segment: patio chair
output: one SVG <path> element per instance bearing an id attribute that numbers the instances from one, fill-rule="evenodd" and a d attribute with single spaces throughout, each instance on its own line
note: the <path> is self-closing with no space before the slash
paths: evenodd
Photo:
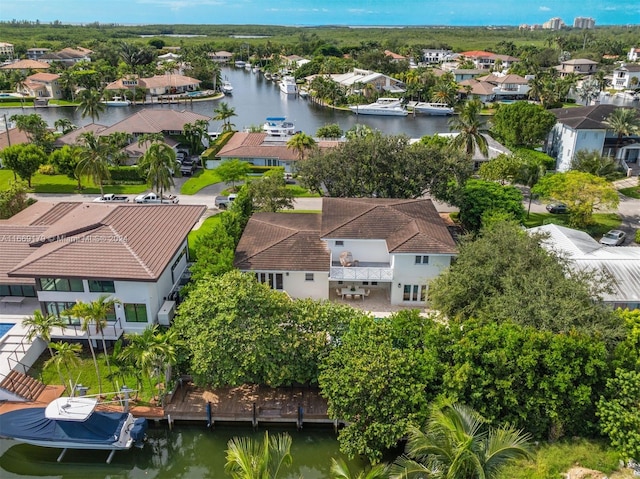
<path id="1" fill-rule="evenodd" d="M 338 288 L 336 288 L 336 291 L 335 289 L 337 296 L 341 296 L 340 297 L 342 296 L 341 290 Z"/>
<path id="2" fill-rule="evenodd" d="M 366 289 L 364 295 L 364 297 L 368 297 L 370 295 L 371 291 L 370 289 Z"/>
<path id="3" fill-rule="evenodd" d="M 354 300 L 359 300 L 360 298 L 360 294 L 354 294 L 353 297 Z"/>
<path id="4" fill-rule="evenodd" d="M 345 299 L 350 300 L 353 298 L 352 294 L 346 294 L 345 297 Z"/>

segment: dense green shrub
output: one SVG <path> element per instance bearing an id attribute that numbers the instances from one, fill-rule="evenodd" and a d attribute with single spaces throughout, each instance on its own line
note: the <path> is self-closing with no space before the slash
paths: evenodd
<path id="1" fill-rule="evenodd" d="M 635 237 L 634 241 L 639 244 L 640 244 L 640 229 L 637 229 L 635 233 Z"/>
<path id="2" fill-rule="evenodd" d="M 115 168 L 108 168 L 111 176 L 111 183 L 120 183 L 124 182 L 131 183 L 144 183 L 146 180 L 139 168 L 135 167 L 127 166 L 122 166 Z"/>
<path id="3" fill-rule="evenodd" d="M 227 143 L 231 138 L 235 132 L 225 132 L 219 136 L 215 142 L 206 150 L 202 153 L 201 157 L 203 160 L 207 160 L 214 159 L 217 154 Z"/>

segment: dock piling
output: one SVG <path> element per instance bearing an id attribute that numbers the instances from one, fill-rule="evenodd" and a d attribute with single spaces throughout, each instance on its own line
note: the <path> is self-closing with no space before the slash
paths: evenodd
<path id="1" fill-rule="evenodd" d="M 252 408 L 253 406 L 252 423 L 253 429 L 256 430 L 258 426 L 257 412 L 256 403 L 254 402 L 253 401 Z"/>

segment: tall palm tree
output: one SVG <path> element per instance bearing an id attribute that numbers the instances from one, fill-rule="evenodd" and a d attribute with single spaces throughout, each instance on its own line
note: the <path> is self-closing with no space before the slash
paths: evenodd
<path id="1" fill-rule="evenodd" d="M 235 479 L 277 479 L 283 468 L 292 464 L 292 459 L 290 451 L 292 441 L 290 436 L 286 433 L 279 434 L 271 438 L 266 431 L 262 442 L 246 437 L 234 437 L 227 443 L 225 472 Z"/>
<path id="2" fill-rule="evenodd" d="M 87 330 L 91 323 L 94 325 L 96 333 L 100 334 L 107 367 L 110 373 L 109 356 L 107 350 L 104 334 L 104 330 L 107 325 L 107 319 L 110 313 L 114 311 L 116 304 L 120 304 L 119 299 L 112 298 L 107 294 L 102 294 L 95 300 L 86 304 L 86 313 L 88 313 L 86 318 L 89 323 Z"/>
<path id="3" fill-rule="evenodd" d="M 335 479 L 385 479 L 389 477 L 389 467 L 385 464 L 378 464 L 366 470 L 360 471 L 357 474 L 351 471 L 346 463 L 343 459 L 339 459 L 331 458 L 330 478 Z"/>
<path id="4" fill-rule="evenodd" d="M 102 381 L 97 359 L 93 345 L 93 340 L 91 335 L 90 324 L 91 323 L 90 316 L 90 311 L 87 304 L 82 302 L 78 301 L 73 307 L 63 312 L 64 315 L 71 316 L 80 319 L 82 323 L 81 322 L 82 331 L 86 332 L 90 351 L 93 359 L 96 375 L 98 380 L 99 394 L 102 395 Z"/>
<path id="5" fill-rule="evenodd" d="M 50 314 L 44 314 L 39 310 L 35 310 L 32 316 L 23 319 L 22 323 L 29 329 L 27 336 L 27 340 L 30 341 L 37 337 L 43 340 L 46 344 L 52 358 L 54 355 L 51 346 L 51 331 L 54 327 L 65 328 L 64 320 L 56 315 Z"/>
<path id="6" fill-rule="evenodd" d="M 139 168 L 146 172 L 148 184 L 159 193 L 162 202 L 163 192 L 174 185 L 172 173 L 178 169 L 175 152 L 170 146 L 163 142 L 153 142 L 144 154 L 139 163 Z"/>
<path id="7" fill-rule="evenodd" d="M 529 443 L 530 435 L 511 427 L 487 428 L 484 420 L 472 409 L 460 404 L 445 403 L 433 405 L 425 432 L 415 427 L 410 429 L 404 455 L 397 459 L 391 467 L 391 476 L 400 479 L 434 476 L 441 476 L 447 479 L 496 479 L 501 469 L 514 459 L 530 457 Z"/>
<path id="8" fill-rule="evenodd" d="M 98 120 L 100 115 L 105 109 L 105 105 L 102 101 L 101 92 L 95 89 L 85 89 L 80 92 L 78 96 L 80 103 L 78 107 L 81 113 L 82 119 L 90 115 L 93 124 L 97 118 Z"/>
<path id="9" fill-rule="evenodd" d="M 101 137 L 97 137 L 93 132 L 87 132 L 80 135 L 81 149 L 80 158 L 76 167 L 76 177 L 80 177 L 85 176 L 91 178 L 93 182 L 100 187 L 101 195 L 104 195 L 103 182 L 110 178 L 109 165 L 109 160 L 111 152 L 111 145 Z"/>
<path id="10" fill-rule="evenodd" d="M 304 160 L 305 156 L 305 152 L 312 149 L 316 146 L 316 142 L 313 137 L 310 136 L 303 132 L 300 132 L 291 137 L 287 142 L 287 147 L 296 151 L 300 160 Z"/>
<path id="11" fill-rule="evenodd" d="M 237 115 L 235 112 L 235 108 L 231 107 L 225 102 L 221 102 L 217 109 L 213 109 L 216 114 L 212 119 L 223 122 L 223 127 L 222 131 L 227 132 L 232 131 L 235 125 L 230 122 L 230 118 Z"/>
<path id="12" fill-rule="evenodd" d="M 449 121 L 449 126 L 450 130 L 457 130 L 458 134 L 452 141 L 452 145 L 456 148 L 463 150 L 470 159 L 477 149 L 486 159 L 488 156 L 488 143 L 486 138 L 483 133 L 485 124 L 480 120 L 480 112 L 483 104 L 477 99 L 473 99 L 455 108 L 457 115 Z"/>
<path id="13" fill-rule="evenodd" d="M 82 346 L 78 343 L 57 342 L 51 343 L 51 347 L 56 351 L 55 355 L 46 362 L 45 365 L 54 364 L 62 382 L 62 384 L 66 383 L 61 372 L 63 365 L 67 373 L 67 377 L 70 387 L 73 387 L 72 368 L 77 368 L 80 364 L 79 354 L 82 352 Z"/>
<path id="14" fill-rule="evenodd" d="M 621 147 L 623 136 L 628 136 L 634 134 L 638 134 L 640 131 L 640 119 L 635 108 L 617 108 L 602 122 L 617 135 L 616 152 Z"/>

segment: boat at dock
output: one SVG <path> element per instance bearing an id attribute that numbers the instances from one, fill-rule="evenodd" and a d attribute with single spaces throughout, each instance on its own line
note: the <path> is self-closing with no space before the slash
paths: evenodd
<path id="1" fill-rule="evenodd" d="M 295 127 L 294 123 L 286 121 L 286 117 L 268 117 L 265 122 L 263 126 L 263 130 L 270 136 L 279 137 L 291 136 L 295 134 Z"/>
<path id="2" fill-rule="evenodd" d="M 231 95 L 233 91 L 233 87 L 231 83 L 227 80 L 226 80 L 222 83 L 221 90 L 225 95 Z"/>
<path id="3" fill-rule="evenodd" d="M 106 106 L 113 107 L 120 107 L 129 106 L 131 105 L 131 101 L 125 98 L 119 97 L 120 96 L 115 96 L 110 100 L 106 100 L 101 103 L 105 104 Z"/>
<path id="4" fill-rule="evenodd" d="M 376 102 L 366 105 L 360 105 L 350 106 L 349 109 L 355 113 L 361 115 L 395 116 L 407 116 L 408 112 L 402 103 L 402 100 L 397 98 L 383 98 L 378 99 Z"/>
<path id="5" fill-rule="evenodd" d="M 453 115 L 454 109 L 445 103 L 429 102 L 415 102 L 413 103 L 409 103 L 409 106 L 413 108 L 417 113 L 439 116 L 446 116 Z"/>
<path id="6" fill-rule="evenodd" d="M 135 418 L 130 412 L 115 412 L 96 410 L 99 402 L 95 397 L 62 397 L 54 400 L 45 407 L 19 409 L 0 414 L 0 436 L 28 444 L 45 447 L 63 449 L 58 459 L 59 463 L 68 449 L 97 450 L 107 450 L 111 452 L 107 460 L 109 464 L 116 451 L 128 450 L 135 446 L 142 447 L 146 436 L 147 422 L 144 418 Z"/>
<path id="7" fill-rule="evenodd" d="M 236 60 L 234 64 L 235 64 L 235 67 L 240 68 L 244 68 L 246 64 L 246 62 L 242 60 Z"/>
<path id="8" fill-rule="evenodd" d="M 284 75 L 279 83 L 280 91 L 286 94 L 298 94 L 298 88 L 294 77 L 289 75 Z"/>

